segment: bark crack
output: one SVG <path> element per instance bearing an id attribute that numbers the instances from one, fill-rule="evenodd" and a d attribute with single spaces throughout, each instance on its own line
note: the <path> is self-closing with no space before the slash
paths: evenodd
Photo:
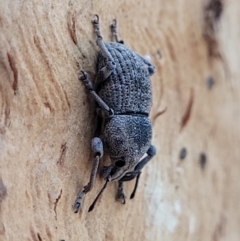
<path id="1" fill-rule="evenodd" d="M 57 205 L 61 197 L 62 193 L 62 189 L 61 188 L 60 193 L 57 198 L 54 204 L 55 220 L 56 219 L 57 221 L 57 213 L 56 208 L 57 210 Z"/>

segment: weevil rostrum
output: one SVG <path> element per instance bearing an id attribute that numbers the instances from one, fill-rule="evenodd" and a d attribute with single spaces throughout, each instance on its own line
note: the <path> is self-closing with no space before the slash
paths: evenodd
<path id="1" fill-rule="evenodd" d="M 96 14 L 92 22 L 97 39 L 97 44 L 100 49 L 98 54 L 97 69 L 94 86 L 85 72 L 81 71 L 79 79 L 85 86 L 97 103 L 97 113 L 100 117 L 103 123 L 100 136 L 92 139 L 91 146 L 94 157 L 94 161 L 89 182 L 79 193 L 75 202 L 74 207 L 75 212 L 78 212 L 81 208 L 84 196 L 91 190 L 94 184 L 100 160 L 104 151 L 110 156 L 111 162 L 111 166 L 104 166 L 101 175 L 106 180 L 105 184 L 89 209 L 90 212 L 93 209 L 96 202 L 110 181 L 118 181 L 117 199 L 124 204 L 126 197 L 123 185 L 124 182 L 132 180 L 136 178 L 135 186 L 130 198 L 134 197 L 137 188 L 140 175 L 143 168 L 152 158 L 156 153 L 155 147 L 151 144 L 152 134 L 152 125 L 149 116 L 152 103 L 152 94 L 150 77 L 154 72 L 155 68 L 149 61 L 124 45 L 123 41 L 119 41 L 118 37 L 116 20 L 114 20 L 111 29 L 113 35 L 116 41 L 105 43 L 101 35 L 99 24 L 99 18 Z"/>

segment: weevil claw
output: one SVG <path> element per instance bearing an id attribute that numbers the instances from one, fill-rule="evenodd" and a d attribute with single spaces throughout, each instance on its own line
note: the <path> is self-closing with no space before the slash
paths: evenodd
<path id="1" fill-rule="evenodd" d="M 117 194 L 117 200 L 121 202 L 123 204 L 127 203 L 126 202 L 126 195 L 124 189 L 120 188 L 119 187 Z"/>
<path id="2" fill-rule="evenodd" d="M 89 90 L 93 90 L 93 86 L 91 82 L 89 81 L 88 76 L 84 71 L 82 71 L 80 72 L 83 74 L 79 75 L 79 80 L 83 82 L 87 88 Z"/>
<path id="3" fill-rule="evenodd" d="M 117 20 L 115 18 L 110 26 L 112 30 L 115 29 L 116 29 L 117 25 Z"/>
<path id="4" fill-rule="evenodd" d="M 81 73 L 83 74 L 79 75 L 79 80 L 83 81 L 87 79 L 87 74 L 83 71 L 81 69 Z"/>
<path id="5" fill-rule="evenodd" d="M 76 213 L 81 209 L 83 198 L 85 195 L 85 189 L 83 189 L 77 196 L 77 198 L 73 206 L 74 212 Z"/>
<path id="6" fill-rule="evenodd" d="M 126 196 L 124 195 L 119 196 L 121 195 L 117 196 L 117 200 L 121 202 L 123 204 L 127 203 L 126 202 Z"/>
<path id="7" fill-rule="evenodd" d="M 92 21 L 93 24 L 99 24 L 99 16 L 96 14 L 95 13 L 94 19 Z"/>

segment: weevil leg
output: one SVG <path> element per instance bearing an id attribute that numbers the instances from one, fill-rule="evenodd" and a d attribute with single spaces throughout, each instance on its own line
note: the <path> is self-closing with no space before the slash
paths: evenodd
<path id="1" fill-rule="evenodd" d="M 141 172 L 137 171 L 131 171 L 133 172 L 129 172 L 124 175 L 118 182 L 118 187 L 116 199 L 122 203 L 123 204 L 125 204 L 126 200 L 126 196 L 125 191 L 123 186 L 123 182 L 129 181 L 133 179 L 139 175 L 140 175 Z"/>
<path id="2" fill-rule="evenodd" d="M 123 182 L 119 181 L 118 184 L 118 188 L 117 197 L 116 197 L 118 201 L 119 201 L 123 204 L 127 203 L 126 202 L 126 196 L 123 184 Z"/>
<path id="3" fill-rule="evenodd" d="M 136 178 L 136 180 L 135 184 L 134 189 L 130 197 L 130 199 L 134 198 L 138 185 L 139 180 L 141 173 L 141 171 L 145 165 L 149 162 L 156 153 L 156 149 L 155 146 L 151 145 L 148 150 L 147 152 L 147 156 L 144 158 L 135 166 L 134 171 L 130 172 L 128 172 L 118 181 L 120 182 L 124 182 L 132 180 L 135 178 Z"/>
<path id="4" fill-rule="evenodd" d="M 96 176 L 99 163 L 100 158 L 98 157 L 100 156 L 96 156 L 94 162 L 90 178 L 89 183 L 85 186 L 84 187 L 78 194 L 75 202 L 73 206 L 74 208 L 74 212 L 77 213 L 81 208 L 84 196 L 91 190 L 95 181 Z"/>
<path id="5" fill-rule="evenodd" d="M 110 25 L 111 31 L 114 37 L 116 42 L 119 43 L 123 44 L 125 43 L 121 40 L 119 40 L 117 28 L 117 23 L 116 19 L 114 19 L 112 24 Z"/>
<path id="6" fill-rule="evenodd" d="M 143 159 L 143 160 L 138 163 L 134 169 L 135 172 L 139 172 L 139 174 L 137 175 L 135 184 L 134 189 L 130 197 L 130 199 L 134 198 L 137 188 L 141 172 L 141 171 L 146 164 L 156 155 L 156 150 L 155 146 L 151 145 L 148 150 L 147 152 L 147 156 L 144 158 Z"/>
<path id="7" fill-rule="evenodd" d="M 92 22 L 93 24 L 95 33 L 97 37 L 97 41 L 96 42 L 100 49 L 101 54 L 106 58 L 106 66 L 105 66 L 98 72 L 101 72 L 97 74 L 102 75 L 103 79 L 104 80 L 108 78 L 109 76 L 113 71 L 116 67 L 116 64 L 113 59 L 111 55 L 103 41 L 103 39 L 101 35 L 100 27 L 99 23 L 99 19 L 98 15 L 95 15 L 95 17 Z"/>
<path id="8" fill-rule="evenodd" d="M 138 185 L 139 180 L 141 173 L 140 171 L 138 175 L 137 174 L 135 185 L 133 190 L 130 196 L 130 199 L 133 199 L 135 195 Z"/>
<path id="9" fill-rule="evenodd" d="M 141 172 L 140 170 L 134 171 L 136 170 L 129 172 L 128 172 L 118 181 L 123 182 L 125 182 L 130 181 L 137 177 Z"/>
<path id="10" fill-rule="evenodd" d="M 91 148 L 93 152 L 94 156 L 94 161 L 91 173 L 89 182 L 88 183 L 78 194 L 75 202 L 73 206 L 74 208 L 75 213 L 77 213 L 81 208 L 84 196 L 91 190 L 94 184 L 96 177 L 100 159 L 103 155 L 103 144 L 101 139 L 97 137 L 96 137 L 92 139 Z"/>
<path id="11" fill-rule="evenodd" d="M 155 70 L 155 68 L 153 64 L 146 58 L 136 53 L 142 60 L 144 63 L 145 64 L 148 66 L 148 71 L 150 76 L 154 74 Z"/>
<path id="12" fill-rule="evenodd" d="M 79 80 L 81 80 L 84 84 L 87 89 L 88 89 L 95 100 L 99 105 L 102 110 L 104 111 L 105 115 L 107 118 L 111 118 L 114 114 L 113 108 L 112 110 L 101 98 L 96 92 L 94 89 L 92 84 L 88 77 L 88 76 L 85 72 L 81 71 L 82 73 L 83 74 L 79 76 Z"/>
<path id="13" fill-rule="evenodd" d="M 156 150 L 155 146 L 151 145 L 147 151 L 146 154 L 148 155 L 144 158 L 135 166 L 134 171 L 139 171 L 143 169 L 143 168 L 153 157 L 154 156 L 156 155 Z"/>

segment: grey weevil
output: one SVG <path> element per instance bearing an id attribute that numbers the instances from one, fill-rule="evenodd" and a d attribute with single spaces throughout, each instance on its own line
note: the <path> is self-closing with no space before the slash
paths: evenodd
<path id="1" fill-rule="evenodd" d="M 98 104 L 97 113 L 103 121 L 101 133 L 99 136 L 92 139 L 91 146 L 94 156 L 94 161 L 89 182 L 79 193 L 73 207 L 76 213 L 80 210 L 84 196 L 92 189 L 96 176 L 100 160 L 103 155 L 103 150 L 110 156 L 111 162 L 111 166 L 104 166 L 102 172 L 102 177 L 106 180 L 105 184 L 89 209 L 90 212 L 93 209 L 96 202 L 110 181 L 118 181 L 117 199 L 124 204 L 126 197 L 123 185 L 123 182 L 129 181 L 136 178 L 135 186 L 130 198 L 134 198 L 142 168 L 149 162 L 156 153 L 155 147 L 151 144 L 152 134 L 152 125 L 149 118 L 149 114 L 152 103 L 152 94 L 150 77 L 154 72 L 155 68 L 149 61 L 127 47 L 123 42 L 118 40 L 117 25 L 116 19 L 111 26 L 111 30 L 116 42 L 103 42 L 99 26 L 99 18 L 96 14 L 92 22 L 97 39 L 97 44 L 100 49 L 98 54 L 97 69 L 97 73 L 95 78 L 94 87 L 88 76 L 85 72 L 81 71 L 79 78 L 83 83 Z"/>

